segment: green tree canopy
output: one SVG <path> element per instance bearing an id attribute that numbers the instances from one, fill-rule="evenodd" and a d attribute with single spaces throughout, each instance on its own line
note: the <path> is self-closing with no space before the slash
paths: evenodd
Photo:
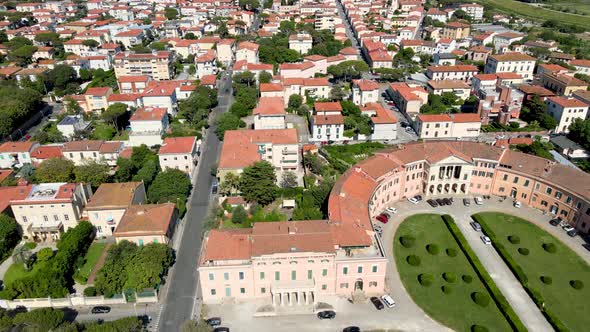
<path id="1" fill-rule="evenodd" d="M 75 182 L 88 183 L 94 188 L 98 188 L 101 184 L 106 182 L 109 178 L 109 171 L 110 169 L 108 165 L 94 161 L 88 161 L 83 164 L 74 167 Z"/>
<path id="2" fill-rule="evenodd" d="M 100 114 L 101 118 L 112 125 L 116 129 L 118 129 L 118 121 L 122 116 L 126 114 L 128 107 L 126 104 L 120 103 L 115 103 L 108 106 L 109 107 Z"/>
<path id="3" fill-rule="evenodd" d="M 41 163 L 35 171 L 35 180 L 41 183 L 64 182 L 69 182 L 73 180 L 74 163 L 68 159 L 62 158 L 49 158 Z"/>
<path id="4" fill-rule="evenodd" d="M 342 80 L 349 81 L 353 79 L 360 78 L 362 73 L 369 71 L 369 67 L 365 61 L 359 60 L 348 60 L 336 65 L 329 66 L 327 72 L 331 75 L 337 80 Z"/>
<path id="5" fill-rule="evenodd" d="M 272 74 L 266 71 L 262 71 L 259 75 L 259 83 L 269 83 L 271 82 L 273 77 Z"/>
<path id="6" fill-rule="evenodd" d="M 178 16 L 178 12 L 175 8 L 167 7 L 164 9 L 165 13 L 164 14 L 167 19 L 170 20 L 176 19 Z"/>
<path id="7" fill-rule="evenodd" d="M 233 209 L 232 213 L 232 217 L 231 219 L 232 223 L 236 223 L 240 224 L 244 223 L 247 219 L 247 213 L 246 211 L 242 205 L 239 205 Z"/>
<path id="8" fill-rule="evenodd" d="M 245 127 L 246 123 L 239 118 L 239 117 L 234 114 L 230 113 L 223 113 L 216 121 L 216 125 L 215 132 L 217 136 L 220 140 L 223 140 L 226 130 L 234 130 Z"/>
<path id="9" fill-rule="evenodd" d="M 575 142 L 579 144 L 586 149 L 590 150 L 590 120 L 586 119 L 587 120 L 578 119 L 577 117 L 569 127 L 568 137 Z"/>
<path id="10" fill-rule="evenodd" d="M 10 255 L 15 246 L 19 243 L 20 240 L 19 227 L 17 223 L 14 219 L 9 216 L 5 214 L 0 214 L 0 260 L 4 261 L 3 260 Z"/>
<path id="11" fill-rule="evenodd" d="M 91 48 L 95 48 L 99 46 L 101 44 L 95 40 L 91 39 L 87 39 L 82 42 L 83 45 Z"/>
<path id="12" fill-rule="evenodd" d="M 273 166 L 266 161 L 259 161 L 248 167 L 244 168 L 243 172 L 241 176 L 240 189 L 245 199 L 250 202 L 255 202 L 262 205 L 266 205 L 272 202 L 277 196 L 276 175 Z"/>

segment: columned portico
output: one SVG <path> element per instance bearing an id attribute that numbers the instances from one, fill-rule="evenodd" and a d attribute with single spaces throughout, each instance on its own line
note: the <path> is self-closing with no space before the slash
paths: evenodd
<path id="1" fill-rule="evenodd" d="M 279 307 L 313 305 L 315 302 L 315 287 L 313 281 L 294 281 L 290 283 L 272 285 L 271 296 L 272 305 Z"/>

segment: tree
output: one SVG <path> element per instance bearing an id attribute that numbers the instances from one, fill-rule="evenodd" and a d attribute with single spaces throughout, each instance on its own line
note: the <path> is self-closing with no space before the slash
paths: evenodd
<path id="1" fill-rule="evenodd" d="M 262 71 L 259 75 L 259 83 L 269 83 L 271 82 L 273 77 L 272 74 L 266 71 Z"/>
<path id="2" fill-rule="evenodd" d="M 546 129 L 555 129 L 557 123 L 554 118 L 547 113 L 547 106 L 541 99 L 538 95 L 534 95 L 532 99 L 525 102 L 521 110 L 520 117 L 523 120 L 531 124 L 533 121 L 537 121 L 539 125 Z"/>
<path id="3" fill-rule="evenodd" d="M 257 10 L 260 6 L 260 4 L 258 0 L 239 0 L 239 5 L 242 9 L 247 10 L 253 10 L 251 11 Z"/>
<path id="4" fill-rule="evenodd" d="M 586 149 L 590 149 L 590 120 L 584 120 L 576 118 L 569 127 L 568 137 L 575 142 L 579 144 Z"/>
<path id="5" fill-rule="evenodd" d="M 239 189 L 240 180 L 240 176 L 238 174 L 231 172 L 230 172 L 225 175 L 223 182 L 220 184 L 219 189 L 220 193 L 227 196 L 236 191 Z"/>
<path id="6" fill-rule="evenodd" d="M 65 320 L 65 312 L 62 310 L 50 308 L 42 308 L 40 309 L 36 309 L 29 312 L 20 313 L 15 316 L 13 322 L 18 325 L 21 324 L 25 324 L 29 330 L 30 329 L 40 331 L 50 331 L 56 328 L 62 324 Z"/>
<path id="7" fill-rule="evenodd" d="M 251 202 L 255 202 L 261 205 L 266 205 L 275 200 L 277 194 L 276 177 L 273 166 L 268 161 L 259 161 L 248 167 L 244 168 L 241 178 L 240 185 L 240 190 L 247 201 Z"/>
<path id="8" fill-rule="evenodd" d="M 37 261 L 44 262 L 42 261 L 47 261 L 54 256 L 54 253 L 53 249 L 48 247 L 49 248 L 44 248 L 38 251 L 36 255 L 37 257 Z"/>
<path id="9" fill-rule="evenodd" d="M 177 18 L 178 16 L 178 12 L 175 8 L 167 7 L 164 9 L 165 13 L 166 14 L 164 14 L 167 20 L 173 20 Z"/>
<path id="10" fill-rule="evenodd" d="M 5 214 L 0 214 L 0 260 L 4 261 L 5 258 L 9 256 L 11 252 L 20 241 L 19 228 L 18 224 L 14 219 L 9 216 Z"/>
<path id="11" fill-rule="evenodd" d="M 14 251 L 13 255 L 13 262 L 16 264 L 23 264 L 26 271 L 27 270 L 28 271 L 31 267 L 31 266 L 33 259 L 33 254 L 30 249 L 26 246 L 22 245 L 24 246 L 17 247 Z"/>
<path id="12" fill-rule="evenodd" d="M 156 160 L 147 160 L 142 167 L 138 170 L 136 175 L 132 179 L 133 181 L 144 182 L 145 187 L 149 187 L 159 170 L 159 166 Z"/>
<path id="13" fill-rule="evenodd" d="M 151 243 L 140 247 L 132 259 L 127 262 L 126 270 L 126 280 L 123 287 L 127 289 L 141 290 L 147 288 L 153 288 L 160 284 L 162 276 L 166 275 L 169 267 L 172 265 L 174 259 L 172 248 L 165 244 L 159 243 Z"/>
<path id="14" fill-rule="evenodd" d="M 167 46 L 167 44 L 163 42 L 154 41 L 148 46 L 152 49 L 158 51 L 162 51 L 166 50 Z"/>
<path id="15" fill-rule="evenodd" d="M 336 65 L 329 66 L 327 70 L 329 74 L 333 76 L 336 80 L 340 80 L 349 81 L 356 78 L 360 78 L 361 74 L 369 71 L 369 67 L 367 63 L 361 60 L 348 60 Z"/>
<path id="16" fill-rule="evenodd" d="M 292 220 L 320 220 L 323 218 L 323 214 L 319 208 L 311 206 L 305 207 L 301 207 L 297 206 L 293 211 Z"/>
<path id="17" fill-rule="evenodd" d="M 247 87 L 255 86 L 256 82 L 255 74 L 249 71 L 245 71 L 243 72 L 237 73 L 233 75 L 233 79 L 232 80 L 234 89 L 238 90 L 243 86 L 249 86 Z"/>
<path id="18" fill-rule="evenodd" d="M 284 171 L 282 175 L 281 183 L 281 187 L 286 188 L 294 188 L 298 186 L 298 181 L 297 176 L 294 172 L 290 171 Z"/>
<path id="19" fill-rule="evenodd" d="M 299 109 L 302 106 L 303 100 L 302 96 L 298 94 L 291 94 L 288 101 L 288 108 L 290 108 L 295 110 Z"/>
<path id="20" fill-rule="evenodd" d="M 54 89 L 58 95 L 63 95 L 69 84 L 74 83 L 77 79 L 77 74 L 75 70 L 71 66 L 65 65 L 56 65 L 53 69 L 47 72 L 45 78 L 49 90 L 50 89 Z"/>
<path id="21" fill-rule="evenodd" d="M 16 62 L 19 66 L 24 66 L 32 62 L 32 55 L 36 52 L 38 48 L 34 46 L 24 45 L 20 47 L 11 51 L 8 55 L 8 60 Z"/>
<path id="22" fill-rule="evenodd" d="M 163 203 L 167 202 L 176 203 L 180 213 L 184 212 L 184 205 L 190 192 L 191 182 L 187 174 L 177 169 L 167 169 L 162 172 L 158 173 L 148 190 L 148 197 L 150 202 L 155 203 Z"/>
<path id="23" fill-rule="evenodd" d="M 60 41 L 60 39 L 59 34 L 52 32 L 45 32 L 37 34 L 36 33 L 34 40 L 39 43 L 41 43 L 45 45 L 52 45 L 55 43 Z"/>
<path id="24" fill-rule="evenodd" d="M 126 114 L 128 106 L 126 104 L 120 103 L 115 103 L 110 105 L 109 105 L 107 109 L 101 113 L 101 118 L 107 122 L 109 122 L 117 131 L 118 129 L 118 119 L 125 114 Z"/>
<path id="25" fill-rule="evenodd" d="M 246 123 L 239 118 L 239 117 L 234 114 L 230 113 L 223 113 L 216 121 L 216 125 L 215 132 L 217 136 L 220 140 L 223 140 L 226 130 L 234 130 L 245 127 Z"/>
<path id="26" fill-rule="evenodd" d="M 83 164 L 74 167 L 75 182 L 88 183 L 94 188 L 98 188 L 102 183 L 107 182 L 109 177 L 109 173 L 110 169 L 108 165 L 94 161 L 88 161 Z"/>
<path id="27" fill-rule="evenodd" d="M 152 51 L 149 47 L 141 45 L 137 45 L 132 47 L 129 50 L 137 54 L 147 54 L 152 53 Z"/>
<path id="28" fill-rule="evenodd" d="M 190 64 L 192 65 L 189 65 L 188 73 L 191 75 L 195 75 L 196 73 L 196 68 L 194 64 Z"/>
<path id="29" fill-rule="evenodd" d="M 98 272 L 95 281 L 95 285 L 97 292 L 111 298 L 114 294 L 121 292 L 126 281 L 126 274 L 125 274 L 127 262 L 133 258 L 139 247 L 134 243 L 127 241 L 122 241 L 117 244 L 113 245 L 109 248 L 105 262 L 102 268 Z"/>
<path id="30" fill-rule="evenodd" d="M 83 45 L 94 49 L 100 45 L 100 43 L 95 40 L 91 39 L 87 39 L 82 42 Z"/>
<path id="31" fill-rule="evenodd" d="M 394 82 L 401 81 L 404 77 L 404 71 L 400 69 L 394 68 L 378 68 L 373 70 L 374 73 L 379 74 L 379 80 L 382 81 Z"/>
<path id="32" fill-rule="evenodd" d="M 316 154 L 312 154 L 312 153 L 308 151 L 304 156 L 303 161 L 305 167 L 309 169 L 312 173 L 320 175 L 323 167 L 323 163 L 322 162 Z"/>
<path id="33" fill-rule="evenodd" d="M 330 92 L 330 99 L 332 99 L 334 101 L 339 101 L 346 97 L 347 95 L 346 91 L 343 89 L 342 85 L 338 84 L 333 86 Z"/>
<path id="34" fill-rule="evenodd" d="M 41 163 L 35 172 L 35 180 L 41 183 L 66 182 L 69 182 L 73 179 L 74 163 L 68 159 L 62 158 L 49 158 Z"/>
<path id="35" fill-rule="evenodd" d="M 232 213 L 232 217 L 231 219 L 232 223 L 241 224 L 245 222 L 247 218 L 247 213 L 243 206 L 239 205 L 233 209 Z"/>
<path id="36" fill-rule="evenodd" d="M 0 137 L 8 136 L 14 130 L 35 113 L 41 105 L 41 93 L 30 88 L 20 88 L 16 86 L 14 82 L 4 81 L 5 82 L 0 81 Z"/>

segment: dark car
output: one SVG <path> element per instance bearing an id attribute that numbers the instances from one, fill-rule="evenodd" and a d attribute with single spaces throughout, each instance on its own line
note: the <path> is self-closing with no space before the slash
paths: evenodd
<path id="1" fill-rule="evenodd" d="M 440 199 L 436 199 L 436 202 L 439 204 L 437 205 L 444 206 L 446 205 L 446 202 L 442 199 L 438 198 Z"/>
<path id="2" fill-rule="evenodd" d="M 421 195 L 417 195 L 413 197 L 419 201 L 419 202 L 423 200 L 422 196 Z"/>
<path id="3" fill-rule="evenodd" d="M 590 251 L 590 244 L 586 243 L 584 243 L 583 245 L 582 243 L 582 248 L 583 246 L 586 250 Z"/>
<path id="4" fill-rule="evenodd" d="M 446 205 L 452 205 L 452 201 L 453 202 L 451 199 L 447 198 L 443 198 L 443 202 L 444 201 Z"/>
<path id="5" fill-rule="evenodd" d="M 575 230 L 571 230 L 567 232 L 567 236 L 568 234 L 570 237 L 574 237 L 577 236 L 577 231 Z"/>
<path id="6" fill-rule="evenodd" d="M 335 311 L 327 310 L 325 311 L 318 312 L 317 316 L 318 316 L 319 319 L 334 319 L 336 315 Z"/>
<path id="7" fill-rule="evenodd" d="M 562 221 L 558 218 L 556 218 L 549 221 L 550 225 L 555 226 L 559 225 L 561 222 Z"/>
<path id="8" fill-rule="evenodd" d="M 356 326 L 350 326 L 345 328 L 341 331 L 344 332 L 361 332 L 360 328 Z"/>
<path id="9" fill-rule="evenodd" d="M 373 304 L 377 310 L 381 310 L 384 309 L 384 305 L 378 297 L 371 297 L 370 300 Z"/>
<path id="10" fill-rule="evenodd" d="M 381 222 L 385 224 L 387 223 L 389 219 L 388 215 L 384 214 L 381 214 L 377 216 L 376 219 Z"/>
<path id="11" fill-rule="evenodd" d="M 91 313 L 94 314 L 109 313 L 111 310 L 111 308 L 107 306 L 96 306 L 91 309 Z"/>
<path id="12" fill-rule="evenodd" d="M 428 199 L 427 202 L 431 207 L 437 207 L 438 205 L 438 204 L 435 200 L 431 199 Z"/>
<path id="13" fill-rule="evenodd" d="M 213 317 L 206 320 L 206 324 L 213 327 L 221 325 L 221 318 L 219 317 Z"/>
<path id="14" fill-rule="evenodd" d="M 213 332 L 230 332 L 230 329 L 227 327 L 218 327 L 214 329 Z"/>

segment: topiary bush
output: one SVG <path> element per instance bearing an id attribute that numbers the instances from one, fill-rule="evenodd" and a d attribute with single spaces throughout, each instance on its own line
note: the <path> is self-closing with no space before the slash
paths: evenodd
<path id="1" fill-rule="evenodd" d="M 442 292 L 446 294 L 450 294 L 452 292 L 452 288 L 451 287 L 447 285 L 443 285 L 441 288 Z"/>
<path id="2" fill-rule="evenodd" d="M 488 329 L 486 327 L 479 325 L 473 325 L 470 327 L 470 331 L 473 332 L 488 332 Z"/>
<path id="3" fill-rule="evenodd" d="M 520 242 L 520 237 L 516 235 L 511 235 L 507 237 L 508 241 L 513 244 L 519 244 Z"/>
<path id="4" fill-rule="evenodd" d="M 463 275 L 462 278 L 463 282 L 467 283 L 468 284 L 472 282 L 473 281 L 473 277 L 469 275 Z"/>
<path id="5" fill-rule="evenodd" d="M 450 257 L 456 257 L 457 255 L 457 250 L 456 250 L 452 248 L 448 248 L 447 250 L 446 248 L 446 254 Z"/>
<path id="6" fill-rule="evenodd" d="M 451 283 L 452 283 L 456 282 L 457 278 L 455 274 L 451 272 L 444 272 L 442 275 L 443 279 L 448 282 Z"/>
<path id="7" fill-rule="evenodd" d="M 577 290 L 581 290 L 584 286 L 583 282 L 580 280 L 570 280 L 570 282 L 569 283 L 571 287 Z"/>
<path id="8" fill-rule="evenodd" d="M 426 247 L 427 252 L 431 254 L 432 255 L 437 255 L 440 251 L 439 247 L 435 244 L 428 244 Z"/>
<path id="9" fill-rule="evenodd" d="M 522 255 L 526 256 L 530 254 L 528 253 L 530 253 L 528 249 L 526 248 L 520 247 L 522 248 L 518 248 L 518 252 Z"/>
<path id="10" fill-rule="evenodd" d="M 543 245 L 542 246 L 545 251 L 551 253 L 555 253 L 557 251 L 557 247 L 552 243 L 543 243 Z"/>
<path id="11" fill-rule="evenodd" d="M 421 260 L 419 256 L 415 255 L 408 255 L 406 259 L 407 263 L 412 266 L 418 266 L 421 264 Z"/>
<path id="12" fill-rule="evenodd" d="M 488 295 L 484 293 L 480 292 L 474 292 L 472 293 L 471 294 L 471 299 L 477 304 L 483 307 L 485 307 L 489 305 L 490 299 Z"/>
<path id="13" fill-rule="evenodd" d="M 541 282 L 547 285 L 548 285 L 552 284 L 552 278 L 549 276 L 541 276 L 540 278 Z"/>
<path id="14" fill-rule="evenodd" d="M 414 246 L 415 242 L 415 238 L 411 236 L 407 235 L 405 236 L 401 236 L 399 240 L 402 246 L 403 246 L 406 248 L 411 248 Z"/>
<path id="15" fill-rule="evenodd" d="M 421 285 L 426 287 L 430 286 L 433 282 L 434 281 L 434 277 L 430 274 L 426 273 L 422 274 L 421 273 L 418 277 L 418 280 Z"/>

